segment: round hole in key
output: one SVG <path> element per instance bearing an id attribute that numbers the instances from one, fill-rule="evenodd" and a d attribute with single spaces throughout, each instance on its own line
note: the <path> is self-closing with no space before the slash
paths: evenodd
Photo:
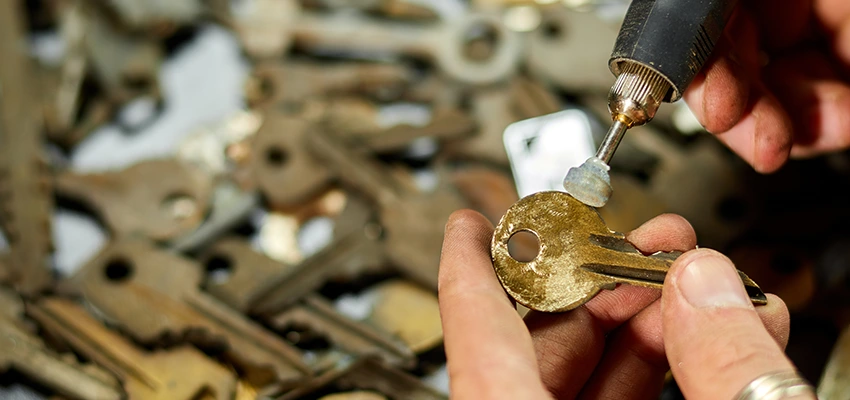
<path id="1" fill-rule="evenodd" d="M 113 258 L 106 265 L 104 271 L 106 278 L 110 281 L 118 283 L 128 280 L 133 275 L 133 266 L 131 262 L 123 258 Z"/>
<path id="2" fill-rule="evenodd" d="M 463 51 L 464 57 L 475 62 L 484 62 L 490 59 L 496 53 L 501 37 L 501 33 L 498 28 L 488 23 L 482 22 L 473 24 L 464 32 Z"/>
<path id="3" fill-rule="evenodd" d="M 289 157 L 288 152 L 284 149 L 276 146 L 272 146 L 267 149 L 265 154 L 267 163 L 273 166 L 279 167 L 286 163 Z"/>
<path id="4" fill-rule="evenodd" d="M 233 262 L 230 256 L 222 254 L 214 254 L 206 260 L 205 266 L 207 273 L 207 279 L 214 284 L 222 284 L 228 281 L 232 275 L 233 271 Z"/>
<path id="5" fill-rule="evenodd" d="M 514 260 L 525 263 L 533 261 L 538 256 L 540 249 L 539 239 L 535 233 L 527 230 L 520 230 L 511 235 L 511 236 L 508 240 L 508 253 Z"/>

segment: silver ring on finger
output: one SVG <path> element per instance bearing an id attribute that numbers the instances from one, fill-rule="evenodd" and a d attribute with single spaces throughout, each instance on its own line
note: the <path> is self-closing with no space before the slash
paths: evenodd
<path id="1" fill-rule="evenodd" d="M 788 398 L 795 396 L 810 395 L 812 399 L 816 399 L 815 390 L 811 385 L 795 371 L 786 371 L 788 370 L 768 373 L 760 376 L 749 383 L 738 395 L 735 400 L 778 400 Z"/>

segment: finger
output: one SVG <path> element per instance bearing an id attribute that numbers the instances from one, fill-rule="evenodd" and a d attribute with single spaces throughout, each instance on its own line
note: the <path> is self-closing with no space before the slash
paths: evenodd
<path id="1" fill-rule="evenodd" d="M 592 399 L 657 399 L 662 387 L 664 378 L 669 368 L 665 352 L 662 331 L 661 303 L 656 301 L 616 330 L 608 342 L 604 356 L 581 394 L 581 398 Z M 781 299 L 774 295 L 768 293 L 768 304 L 755 309 L 768 332 L 783 350 L 788 342 L 790 322 L 789 313 Z"/>
<path id="2" fill-rule="evenodd" d="M 746 385 L 757 377 L 766 373 L 785 370 L 793 370 L 793 366 L 785 356 L 780 346 L 772 339 L 747 295 L 733 264 L 725 256 L 710 250 L 696 250 L 685 254 L 675 262 L 667 276 L 662 297 L 662 325 L 665 349 L 673 373 L 684 395 L 690 399 L 733 398 Z"/>
<path id="3" fill-rule="evenodd" d="M 841 28 L 850 17 L 850 3 L 845 0 L 814 0 L 814 9 L 815 15 L 819 22 L 828 30 L 834 32 Z"/>
<path id="4" fill-rule="evenodd" d="M 785 110 L 776 98 L 766 90 L 760 82 L 751 82 L 749 110 L 744 113 L 744 117 L 730 130 L 717 135 L 720 140 L 751 165 L 757 172 L 768 173 L 776 171 L 786 162 L 789 157 L 793 141 L 793 125 Z"/>
<path id="5" fill-rule="evenodd" d="M 581 394 L 581 399 L 658 399 L 662 388 L 664 378 L 669 368 L 663 347 L 660 302 L 656 301 L 632 318 L 612 335 L 603 357 Z"/>
<path id="6" fill-rule="evenodd" d="M 558 398 L 574 398 L 590 376 L 604 349 L 605 335 L 659 298 L 659 291 L 627 285 L 622 285 L 615 290 L 602 292 L 583 306 L 571 312 L 560 314 L 530 313 L 526 318 L 540 365 L 541 377 L 546 387 Z M 628 235 L 628 239 L 640 249 L 647 252 L 680 250 L 692 248 L 696 245 L 696 236 L 690 224 L 680 216 L 669 214 L 658 217 L 646 223 Z M 583 368 L 574 368 L 579 364 Z"/>
<path id="7" fill-rule="evenodd" d="M 547 394 L 540 381 L 535 355 L 530 337 L 522 320 L 505 294 L 495 275 L 490 259 L 489 245 L 493 230 L 492 226 L 485 217 L 471 210 L 454 212 L 447 223 L 439 273 L 439 299 L 452 398 L 465 399 L 485 398 L 502 399 L 527 398 L 545 398 Z"/>
<path id="8" fill-rule="evenodd" d="M 685 94 L 685 98 L 687 103 L 705 129 L 709 132 L 716 133 L 726 132 L 736 125 L 742 118 L 747 108 L 749 95 L 749 80 L 738 58 L 731 54 L 732 46 L 728 38 L 723 36 L 715 51 L 716 56 L 707 64 L 699 75 L 693 82 Z"/>

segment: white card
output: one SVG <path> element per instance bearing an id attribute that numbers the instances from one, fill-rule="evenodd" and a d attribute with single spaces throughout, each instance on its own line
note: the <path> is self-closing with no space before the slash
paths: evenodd
<path id="1" fill-rule="evenodd" d="M 583 111 L 576 109 L 569 109 L 563 111 L 514 123 L 506 128 L 503 138 L 519 195 L 523 197 L 538 192 L 555 190 L 564 191 L 563 180 L 569 168 L 578 166 L 596 153 L 591 122 L 587 114 Z"/>

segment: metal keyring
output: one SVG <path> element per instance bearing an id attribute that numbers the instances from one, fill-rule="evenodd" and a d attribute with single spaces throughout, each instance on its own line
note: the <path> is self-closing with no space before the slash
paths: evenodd
<path id="1" fill-rule="evenodd" d="M 815 391 L 813 387 L 795 371 L 787 371 L 787 370 L 764 374 L 750 382 L 736 397 L 737 400 L 778 400 L 794 396 L 807 395 L 811 395 L 814 400 L 816 398 Z"/>

